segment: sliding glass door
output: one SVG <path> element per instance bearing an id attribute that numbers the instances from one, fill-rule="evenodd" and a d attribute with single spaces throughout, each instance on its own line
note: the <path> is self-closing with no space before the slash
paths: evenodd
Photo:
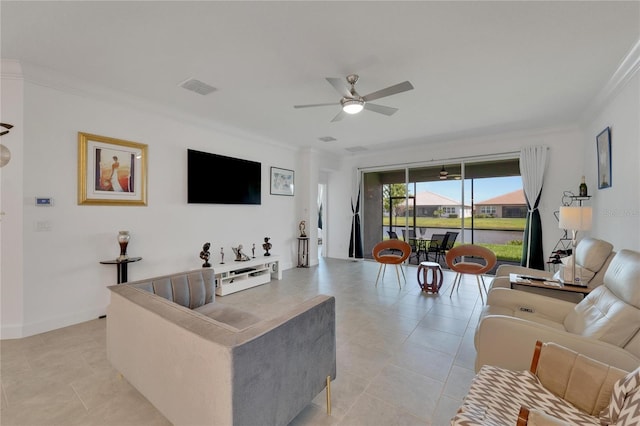
<path id="1" fill-rule="evenodd" d="M 519 261 L 526 209 L 517 159 L 495 160 L 466 160 L 455 163 L 406 167 L 383 170 L 363 171 L 363 243 L 365 258 L 371 258 L 371 249 L 376 242 L 387 238 L 412 239 L 414 244 L 418 240 L 425 244 L 435 236 L 448 233 L 449 240 L 455 244 L 471 243 L 489 246 L 507 261 Z M 418 256 L 412 256 L 413 263 L 417 263 Z"/>

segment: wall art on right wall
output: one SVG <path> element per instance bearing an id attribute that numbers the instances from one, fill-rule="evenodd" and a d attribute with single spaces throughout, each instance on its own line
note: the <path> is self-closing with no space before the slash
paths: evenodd
<path id="1" fill-rule="evenodd" d="M 609 126 L 596 136 L 597 145 L 598 167 L 598 189 L 610 188 L 612 185 L 612 170 L 611 147 L 611 130 Z"/>

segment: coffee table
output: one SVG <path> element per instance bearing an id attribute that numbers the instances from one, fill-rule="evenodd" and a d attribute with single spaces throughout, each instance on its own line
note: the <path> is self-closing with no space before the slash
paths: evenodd
<path id="1" fill-rule="evenodd" d="M 510 273 L 510 287 L 513 289 L 518 286 L 541 288 L 550 289 L 564 292 L 579 293 L 584 297 L 592 291 L 592 288 L 580 286 L 577 286 L 549 280 L 543 281 L 534 280 L 522 278 L 520 274 Z"/>

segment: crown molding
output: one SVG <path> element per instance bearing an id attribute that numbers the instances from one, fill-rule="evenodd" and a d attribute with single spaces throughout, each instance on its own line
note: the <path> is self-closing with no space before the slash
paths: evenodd
<path id="1" fill-rule="evenodd" d="M 605 85 L 592 100 L 587 107 L 581 117 L 582 121 L 586 121 L 595 115 L 600 110 L 625 87 L 630 80 L 634 77 L 640 68 L 640 38 L 629 51 L 620 63 L 618 67 L 609 80 Z"/>

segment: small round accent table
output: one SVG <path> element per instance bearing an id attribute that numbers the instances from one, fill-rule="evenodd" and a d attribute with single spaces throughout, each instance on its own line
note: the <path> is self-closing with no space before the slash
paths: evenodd
<path id="1" fill-rule="evenodd" d="M 443 282 L 443 274 L 440 263 L 426 261 L 419 264 L 417 272 L 417 279 L 421 289 L 426 292 L 438 293 L 439 290 Z M 431 281 L 429 281 L 429 271 L 431 271 Z"/>

